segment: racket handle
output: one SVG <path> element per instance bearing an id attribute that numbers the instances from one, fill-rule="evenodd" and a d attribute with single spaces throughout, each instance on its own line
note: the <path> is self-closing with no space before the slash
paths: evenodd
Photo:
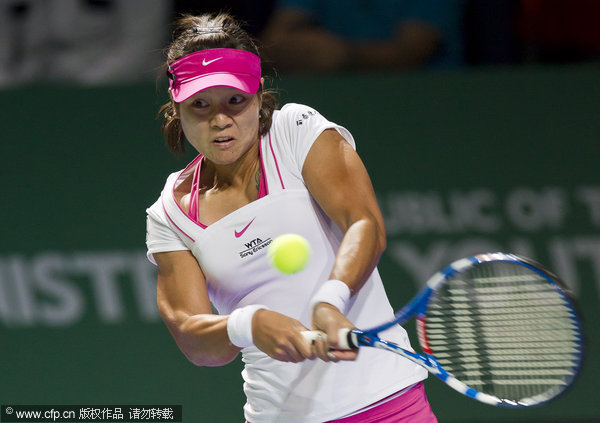
<path id="1" fill-rule="evenodd" d="M 347 328 L 343 328 L 338 330 L 338 343 L 340 347 L 340 349 L 349 350 L 356 348 L 357 348 L 357 344 L 356 346 L 351 336 L 351 329 Z"/>
<path id="2" fill-rule="evenodd" d="M 348 350 L 353 349 L 357 347 L 353 341 L 351 334 L 351 329 L 347 328 L 343 328 L 338 331 L 338 344 L 340 350 Z M 312 344 L 318 339 L 322 339 L 327 340 L 327 335 L 320 331 L 303 331 L 301 333 L 307 342 Z"/>

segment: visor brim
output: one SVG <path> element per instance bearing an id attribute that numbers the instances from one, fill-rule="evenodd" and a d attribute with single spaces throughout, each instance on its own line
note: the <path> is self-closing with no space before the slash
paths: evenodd
<path id="1" fill-rule="evenodd" d="M 261 81 L 254 76 L 247 74 L 217 73 L 202 75 L 187 81 L 183 81 L 172 88 L 171 92 L 173 100 L 178 103 L 183 102 L 195 94 L 208 88 L 219 86 L 224 86 L 233 88 L 249 94 L 255 94 L 258 90 Z"/>

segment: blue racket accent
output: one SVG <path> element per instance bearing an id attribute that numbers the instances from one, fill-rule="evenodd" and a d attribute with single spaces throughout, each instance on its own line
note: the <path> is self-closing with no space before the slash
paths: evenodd
<path id="1" fill-rule="evenodd" d="M 440 272 L 446 280 L 448 278 L 457 272 L 457 268 L 456 270 L 452 265 L 450 265 L 448 266 L 440 271 Z"/>

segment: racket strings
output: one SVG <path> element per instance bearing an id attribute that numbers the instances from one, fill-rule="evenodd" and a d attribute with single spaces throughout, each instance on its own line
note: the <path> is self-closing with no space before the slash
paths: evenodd
<path id="1" fill-rule="evenodd" d="M 550 284 L 546 278 L 528 267 L 511 262 L 486 262 L 475 266 L 463 273 L 458 273 L 433 295 L 429 302 L 424 330 L 424 338 L 428 348 L 444 368 L 455 377 L 475 389 L 498 397 L 516 401 L 547 395 L 554 395 L 554 391 L 567 384 L 574 375 L 581 349 L 580 333 L 570 305 L 563 295 Z"/>

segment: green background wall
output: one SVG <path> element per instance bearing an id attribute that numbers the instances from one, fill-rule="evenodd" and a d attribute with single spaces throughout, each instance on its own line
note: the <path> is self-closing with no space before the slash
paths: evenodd
<path id="1" fill-rule="evenodd" d="M 163 146 L 155 114 L 165 94 L 152 83 L 146 85 L 75 89 L 67 86 L 30 86 L 1 91 L 2 131 L 0 146 L 1 173 L 0 312 L 0 404 L 182 404 L 185 422 L 243 422 L 240 360 L 222 368 L 197 368 L 184 359 L 157 315 L 155 300 L 155 269 L 145 259 L 145 208 L 157 198 L 167 174 L 184 166 L 193 155 L 173 159 Z M 502 410 L 479 404 L 454 393 L 432 377 L 425 385 L 440 422 L 588 422 L 600 420 L 597 384 L 600 373 L 599 289 L 600 285 L 600 83 L 600 67 L 588 66 L 391 75 L 348 75 L 325 77 L 288 77 L 272 81 L 282 101 L 310 104 L 333 121 L 343 124 L 355 135 L 360 153 L 372 177 L 388 228 L 388 248 L 379 266 L 393 304 L 400 307 L 437 268 L 458 257 L 475 252 L 498 250 L 523 253 L 544 263 L 563 276 L 576 295 L 584 320 L 587 356 L 581 376 L 572 389 L 554 403 L 531 410 Z"/>

